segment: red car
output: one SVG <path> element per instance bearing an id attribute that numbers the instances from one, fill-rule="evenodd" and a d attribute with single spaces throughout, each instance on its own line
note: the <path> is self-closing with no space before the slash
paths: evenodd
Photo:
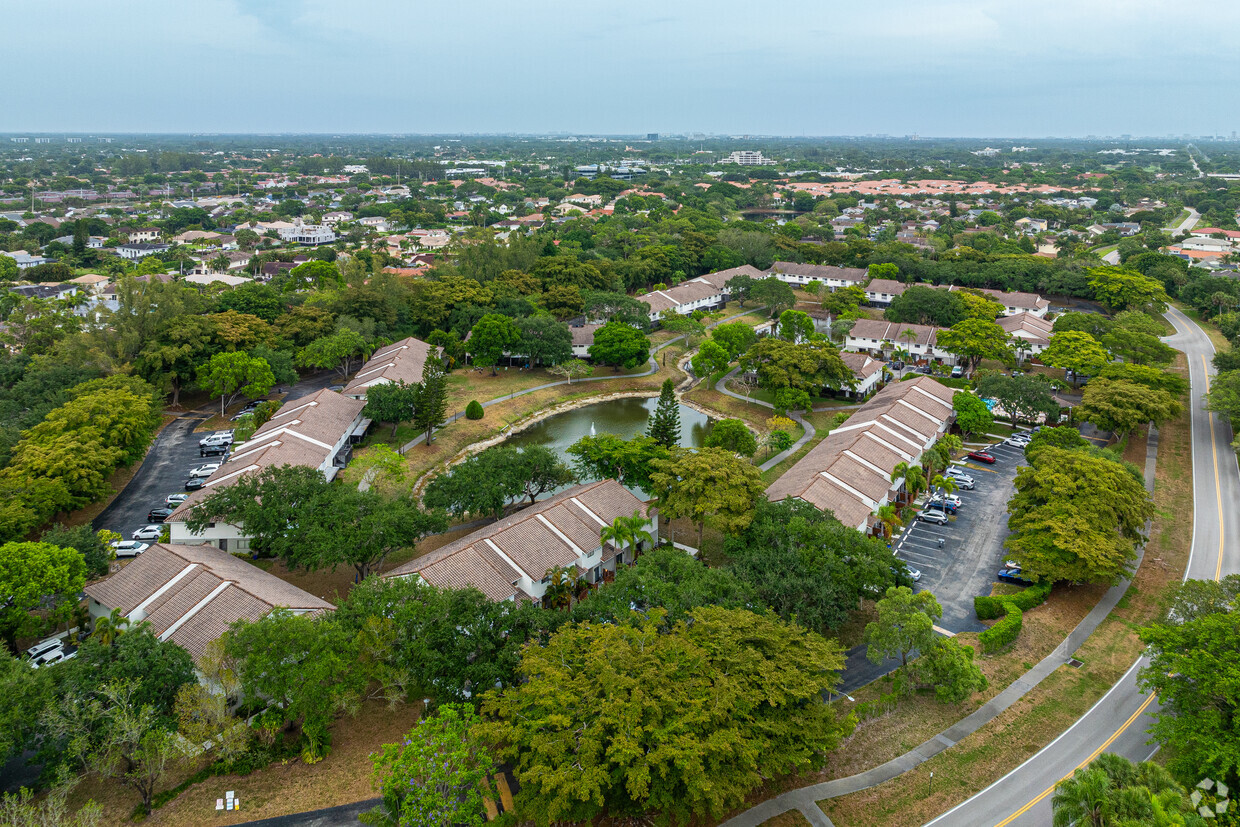
<path id="1" fill-rule="evenodd" d="M 985 451 L 979 450 L 970 452 L 966 455 L 971 459 L 989 464 L 993 464 L 996 462 L 996 458 L 991 454 Z"/>

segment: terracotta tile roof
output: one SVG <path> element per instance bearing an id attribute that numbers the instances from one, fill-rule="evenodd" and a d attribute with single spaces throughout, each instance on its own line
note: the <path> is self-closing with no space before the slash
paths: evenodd
<path id="1" fill-rule="evenodd" d="M 791 496 L 810 502 L 820 509 L 831 512 L 847 526 L 862 527 L 876 504 L 885 499 L 891 486 L 890 477 L 898 463 L 914 461 L 945 426 L 951 412 L 950 400 L 955 391 L 928 377 L 890 384 L 854 413 L 841 427 L 832 432 L 767 489 L 768 498 L 776 501 Z"/>
<path id="2" fill-rule="evenodd" d="M 550 568 L 575 564 L 578 559 L 600 547 L 600 529 L 619 516 L 638 512 L 647 516 L 647 506 L 615 480 L 609 479 L 593 483 L 577 485 L 385 573 L 383 577 L 407 577 L 415 574 L 435 585 L 452 588 L 475 587 L 494 600 L 508 599 L 520 593 L 515 584 L 523 573 L 537 582 Z M 518 572 L 508 561 L 520 568 Z"/>
<path id="3" fill-rule="evenodd" d="M 298 612 L 319 612 L 335 610 L 333 605 L 227 553 L 208 545 L 154 544 L 117 573 L 104 580 L 87 586 L 86 593 L 105 607 L 118 609 L 132 621 L 147 620 L 154 634 L 184 647 L 195 657 L 202 655 L 207 643 L 217 638 L 235 621 L 242 618 L 256 620 L 277 607 L 285 607 Z"/>
<path id="4" fill-rule="evenodd" d="M 746 275 L 757 280 L 765 278 L 767 274 L 751 265 L 743 265 L 737 267 L 702 275 L 696 278 L 707 282 L 719 289 L 725 288 L 728 281 L 737 276 Z"/>
<path id="5" fill-rule="evenodd" d="M 885 294 L 897 296 L 902 294 L 907 287 L 905 283 L 890 279 L 876 278 L 870 281 L 865 287 L 866 294 Z"/>
<path id="6" fill-rule="evenodd" d="M 780 273 L 803 276 L 822 281 L 831 280 L 838 280 L 854 282 L 859 284 L 867 278 L 867 270 L 863 268 L 848 268 L 824 265 L 816 265 L 796 262 L 776 261 L 768 272 L 773 273 Z"/>
<path id="7" fill-rule="evenodd" d="M 421 383 L 425 365 L 433 349 L 430 345 L 413 337 L 408 337 L 379 350 L 367 361 L 344 390 L 343 394 L 364 396 L 367 388 L 379 381 L 404 381 L 410 384 Z"/>
<path id="8" fill-rule="evenodd" d="M 1053 323 L 1045 319 L 1026 312 L 1022 312 L 1009 316 L 1003 316 L 997 319 L 997 324 L 1010 335 L 1017 336 L 1044 345 L 1048 344 L 1053 330 Z"/>
<path id="9" fill-rule="evenodd" d="M 573 346 L 588 346 L 593 344 L 596 331 L 604 325 L 599 324 L 586 324 L 569 327 Z"/>
<path id="10" fill-rule="evenodd" d="M 882 362 L 878 361 L 863 353 L 844 351 L 839 354 L 841 359 L 858 378 L 865 379 L 882 369 Z"/>

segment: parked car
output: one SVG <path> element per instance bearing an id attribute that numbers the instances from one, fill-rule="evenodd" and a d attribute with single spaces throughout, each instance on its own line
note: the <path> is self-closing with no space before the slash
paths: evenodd
<path id="1" fill-rule="evenodd" d="M 893 370 L 901 370 L 905 367 L 905 363 L 900 360 L 896 360 L 890 363 Z"/>
<path id="2" fill-rule="evenodd" d="M 926 508 L 917 514 L 917 519 L 921 521 L 935 523 L 941 525 L 946 525 L 949 521 L 949 516 L 944 510 L 935 508 Z"/>
<path id="3" fill-rule="evenodd" d="M 956 514 L 959 508 L 959 504 L 949 501 L 945 502 L 940 499 L 936 498 L 928 501 L 926 508 L 933 509 L 942 510 L 951 515 Z"/>
<path id="4" fill-rule="evenodd" d="M 1007 442 L 1014 445 L 1028 445 L 1032 438 L 1029 434 L 1023 432 L 1019 432 L 1008 437 Z"/>
<path id="5" fill-rule="evenodd" d="M 76 650 L 67 654 L 63 648 L 58 648 L 46 653 L 38 658 L 33 659 L 31 663 L 32 668 L 39 668 L 52 665 L 58 663 L 71 659 L 76 656 Z"/>
<path id="6" fill-rule="evenodd" d="M 929 364 L 916 368 L 916 371 L 923 374 L 928 375 L 932 374 L 932 368 Z"/>
<path id="7" fill-rule="evenodd" d="M 149 548 L 149 544 L 135 540 L 125 541 L 118 540 L 112 542 L 111 546 L 117 558 L 135 557 Z"/>
<path id="8" fill-rule="evenodd" d="M 214 433 L 207 436 L 200 440 L 200 447 L 208 445 L 224 444 L 225 445 L 231 444 L 234 440 L 234 432 L 232 429 Z"/>
<path id="9" fill-rule="evenodd" d="M 162 524 L 148 524 L 134 531 L 130 537 L 134 540 L 158 540 L 163 533 L 164 527 Z"/>
<path id="10" fill-rule="evenodd" d="M 918 570 L 908 566 L 907 570 L 910 578 L 915 582 L 919 581 L 922 577 L 922 573 Z"/>
<path id="11" fill-rule="evenodd" d="M 955 379 L 962 378 L 964 374 L 963 368 L 960 366 L 954 366 L 951 371 L 950 376 Z"/>
<path id="12" fill-rule="evenodd" d="M 1018 377 L 1024 375 L 1024 371 L 1017 369 L 1013 369 L 1010 375 L 1013 377 Z"/>
<path id="13" fill-rule="evenodd" d="M 991 454 L 983 450 L 978 450 L 976 451 L 972 451 L 967 454 L 967 457 L 974 460 L 988 464 L 993 464 L 996 462 L 996 458 Z"/>
<path id="14" fill-rule="evenodd" d="M 960 470 L 954 470 L 950 468 L 944 474 L 955 482 L 957 488 L 965 490 L 973 490 L 975 483 L 974 478 Z"/>
<path id="15" fill-rule="evenodd" d="M 175 493 L 167 496 L 164 501 L 167 507 L 175 509 L 178 505 L 186 500 L 190 496 L 186 493 Z"/>
<path id="16" fill-rule="evenodd" d="M 964 503 L 958 495 L 952 494 L 945 494 L 939 493 L 931 497 L 930 502 L 935 503 L 946 502 L 958 508 Z"/>
<path id="17" fill-rule="evenodd" d="M 191 491 L 195 491 L 203 488 L 205 481 L 203 478 L 195 477 L 190 477 L 185 483 L 184 487 L 187 492 Z"/>
<path id="18" fill-rule="evenodd" d="M 221 463 L 215 462 L 213 463 L 207 463 L 190 471 L 191 478 L 196 477 L 206 478 L 211 476 L 220 467 Z"/>
<path id="19" fill-rule="evenodd" d="M 167 520 L 169 516 L 173 513 L 173 509 L 166 507 L 159 507 L 151 509 L 148 513 L 148 520 L 153 523 L 161 523 Z"/>
<path id="20" fill-rule="evenodd" d="M 999 570 L 997 574 L 997 579 L 1002 582 L 1010 583 L 1023 586 L 1031 585 L 1033 582 L 1026 579 L 1021 575 L 1021 570 L 1018 566 L 1014 568 L 1007 568 Z"/>
<path id="21" fill-rule="evenodd" d="M 217 456 L 221 456 L 226 457 L 230 450 L 231 445 L 224 443 L 213 443 L 208 445 L 200 445 L 200 457 Z"/>
<path id="22" fill-rule="evenodd" d="M 27 650 L 25 654 L 28 659 L 35 660 L 51 652 L 63 648 L 63 641 L 59 638 L 49 638 L 35 644 Z"/>

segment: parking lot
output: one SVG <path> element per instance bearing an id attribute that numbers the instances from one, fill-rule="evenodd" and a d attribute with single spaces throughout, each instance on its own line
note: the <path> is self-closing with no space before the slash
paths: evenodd
<path id="1" fill-rule="evenodd" d="M 1007 536 L 1007 503 L 1013 492 L 1012 484 L 1018 468 L 1026 464 L 1022 448 L 1004 444 L 991 445 L 986 450 L 997 459 L 993 466 L 969 459 L 962 466 L 975 483 L 974 490 L 957 490 L 962 503 L 956 514 L 945 526 L 912 520 L 894 546 L 895 552 L 909 567 L 920 571 L 922 576 L 916 585 L 918 591 L 931 591 L 944 609 L 940 627 L 954 633 L 984 629 L 974 613 L 973 597 L 988 593 L 1004 558 L 1003 543 Z"/>

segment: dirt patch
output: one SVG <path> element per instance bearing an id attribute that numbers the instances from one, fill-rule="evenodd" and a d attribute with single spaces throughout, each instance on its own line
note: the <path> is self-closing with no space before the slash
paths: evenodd
<path id="1" fill-rule="evenodd" d="M 810 823 L 800 811 L 792 810 L 774 817 L 763 822 L 761 827 L 809 827 Z"/>
<path id="2" fill-rule="evenodd" d="M 144 823 L 156 827 L 213 827 L 317 809 L 377 797 L 371 779 L 372 766 L 368 756 L 386 743 L 397 742 L 419 719 L 420 704 L 405 704 L 391 710 L 379 700 L 366 702 L 357 716 L 339 718 L 332 730 L 332 750 L 326 759 L 311 766 L 294 759 L 245 776 L 219 776 L 193 786 L 170 803 L 155 811 Z M 138 798 L 126 788 L 91 775 L 73 792 L 73 802 L 78 806 L 90 797 L 104 806 L 104 824 L 125 823 Z M 240 812 L 215 811 L 216 801 L 232 789 L 243 804 Z"/>

